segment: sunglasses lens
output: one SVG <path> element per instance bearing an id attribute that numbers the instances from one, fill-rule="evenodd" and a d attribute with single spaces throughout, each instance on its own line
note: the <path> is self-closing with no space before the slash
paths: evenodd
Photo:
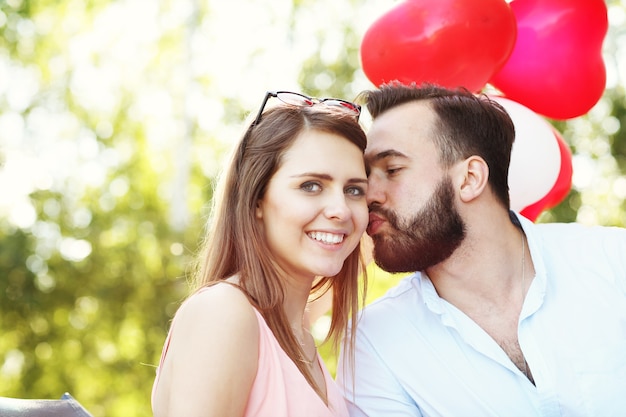
<path id="1" fill-rule="evenodd" d="M 315 104 L 312 100 L 305 96 L 296 93 L 286 92 L 280 92 L 275 96 L 283 102 L 287 104 L 299 106 L 311 106 Z"/>
<path id="2" fill-rule="evenodd" d="M 354 103 L 348 102 L 343 100 L 335 99 L 327 99 L 323 100 L 324 105 L 332 106 L 336 106 L 341 107 L 349 111 L 351 111 L 357 114 L 360 114 L 360 106 Z"/>

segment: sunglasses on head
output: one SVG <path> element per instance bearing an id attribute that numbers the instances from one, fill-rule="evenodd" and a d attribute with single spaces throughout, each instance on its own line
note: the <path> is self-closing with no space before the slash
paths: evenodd
<path id="1" fill-rule="evenodd" d="M 268 101 L 272 97 L 277 98 L 284 103 L 289 105 L 307 107 L 318 104 L 322 104 L 328 106 L 341 108 L 353 113 L 358 121 L 361 111 L 361 106 L 355 103 L 340 99 L 334 98 L 317 98 L 311 97 L 298 93 L 286 91 L 268 91 L 254 121 L 252 122 L 251 126 L 256 126 L 261 120 L 263 112 Z"/>

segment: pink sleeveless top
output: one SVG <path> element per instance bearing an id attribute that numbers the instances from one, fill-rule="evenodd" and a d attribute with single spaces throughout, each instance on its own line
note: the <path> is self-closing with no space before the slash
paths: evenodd
<path id="1" fill-rule="evenodd" d="M 250 393 L 245 413 L 245 417 L 286 417 L 290 416 L 307 417 L 349 417 L 345 402 L 335 382 L 324 365 L 322 358 L 318 354 L 317 358 L 325 378 L 326 384 L 328 407 L 309 384 L 293 362 L 287 355 L 281 347 L 259 312 L 254 309 L 258 321 L 260 333 L 258 371 Z M 170 329 L 163 350 L 152 392 L 152 400 L 154 404 L 154 395 L 159 377 L 159 369 L 162 365 L 169 345 L 172 329 Z"/>

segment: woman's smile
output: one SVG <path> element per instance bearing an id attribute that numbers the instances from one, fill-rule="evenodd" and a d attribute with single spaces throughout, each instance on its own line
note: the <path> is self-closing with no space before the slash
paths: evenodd
<path id="1" fill-rule="evenodd" d="M 318 232 L 308 232 L 307 234 L 311 239 L 327 244 L 338 244 L 344 241 L 345 234 L 341 233 L 342 234 L 316 231 Z"/>

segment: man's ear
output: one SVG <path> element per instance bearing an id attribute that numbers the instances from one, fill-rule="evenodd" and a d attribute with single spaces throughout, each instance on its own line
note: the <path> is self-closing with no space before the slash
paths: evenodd
<path id="1" fill-rule="evenodd" d="M 473 155 L 463 161 L 459 168 L 461 169 L 460 176 L 461 181 L 459 189 L 459 196 L 463 202 L 469 202 L 481 195 L 484 191 L 488 184 L 489 174 L 489 167 L 482 157 Z"/>

